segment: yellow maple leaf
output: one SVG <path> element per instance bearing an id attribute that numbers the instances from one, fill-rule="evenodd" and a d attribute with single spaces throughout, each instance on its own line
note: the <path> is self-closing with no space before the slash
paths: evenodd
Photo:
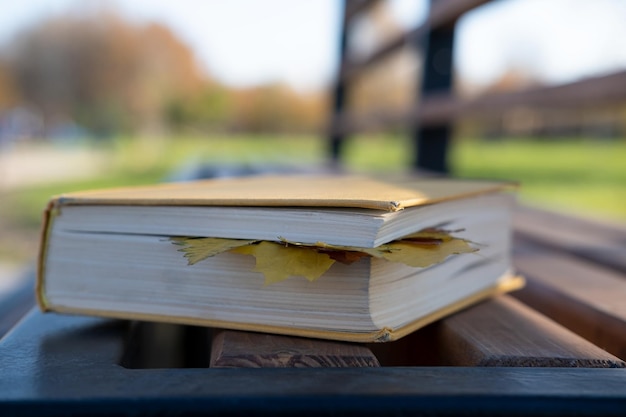
<path id="1" fill-rule="evenodd" d="M 335 261 L 327 254 L 318 252 L 315 248 L 310 247 L 294 246 L 265 241 L 262 241 L 257 244 L 252 244 L 235 248 L 230 252 L 249 255 L 253 255 L 256 259 L 256 265 L 255 270 L 262 273 L 265 277 L 265 285 L 279 282 L 291 276 L 302 276 L 311 281 L 315 281 L 329 269 Z"/>
<path id="2" fill-rule="evenodd" d="M 386 245 L 388 251 L 381 252 L 381 256 L 389 261 L 396 262 L 400 262 L 413 267 L 426 267 L 443 262 L 449 255 L 475 252 L 478 251 L 465 240 L 451 237 L 447 240 L 443 241 L 439 244 L 434 246 L 426 246 L 420 243 L 415 243 L 408 240 L 402 240 L 390 243 Z"/>

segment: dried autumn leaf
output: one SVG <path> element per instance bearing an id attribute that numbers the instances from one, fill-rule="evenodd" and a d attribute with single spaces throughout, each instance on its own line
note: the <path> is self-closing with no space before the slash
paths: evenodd
<path id="1" fill-rule="evenodd" d="M 285 280 L 290 276 L 303 276 L 310 281 L 315 281 L 329 269 L 335 261 L 326 254 L 322 253 L 311 247 L 291 246 L 265 241 L 253 245 L 241 246 L 230 251 L 239 254 L 253 255 L 256 259 L 256 264 L 255 271 L 262 273 L 265 277 L 265 284 L 267 285 Z"/>
<path id="2" fill-rule="evenodd" d="M 385 259 L 392 262 L 398 262 L 414 267 L 428 267 L 442 262 L 450 255 L 474 252 L 478 250 L 472 247 L 468 241 L 453 237 L 450 233 L 457 232 L 433 228 L 429 228 L 405 237 L 405 238 L 372 248 L 330 245 L 323 242 L 317 242 L 313 245 L 288 241 L 280 237 L 281 243 L 251 240 L 206 238 L 170 238 L 175 244 L 185 246 L 180 251 L 184 252 L 190 265 L 220 253 L 228 251 L 240 254 L 251 255 L 256 258 L 256 271 L 265 275 L 265 284 L 279 282 L 293 275 L 303 276 L 313 282 L 326 272 L 335 261 L 341 262 L 348 265 L 368 256 Z"/>
<path id="3" fill-rule="evenodd" d="M 324 253 L 335 252 L 356 252 L 375 257 L 381 257 L 380 251 L 385 251 L 386 245 L 382 245 L 376 248 L 366 248 L 351 246 L 343 246 L 333 245 L 322 242 L 317 242 L 313 245 L 290 241 L 280 237 L 281 242 L 293 246 L 307 248 L 312 248 L 319 251 L 321 249 Z"/>
<path id="4" fill-rule="evenodd" d="M 466 240 L 455 238 L 450 238 L 450 240 L 444 241 L 439 245 L 432 247 L 425 247 L 424 245 L 402 240 L 385 245 L 391 250 L 381 253 L 383 258 L 393 262 L 400 262 L 413 267 L 426 267 L 443 262 L 449 255 L 476 252 L 477 250 L 470 245 Z"/>
<path id="5" fill-rule="evenodd" d="M 184 257 L 188 260 L 188 265 L 192 265 L 205 259 L 238 247 L 248 245 L 255 242 L 255 240 L 227 239 L 219 238 L 178 237 L 171 237 L 169 240 L 178 245 L 183 247 L 177 251 L 185 253 Z"/>

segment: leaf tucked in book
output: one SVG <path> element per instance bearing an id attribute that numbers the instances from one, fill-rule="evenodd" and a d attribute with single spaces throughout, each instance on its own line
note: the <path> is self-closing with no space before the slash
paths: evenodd
<path id="1" fill-rule="evenodd" d="M 401 240 L 388 244 L 390 251 L 383 253 L 382 257 L 393 262 L 400 262 L 413 267 L 427 267 L 444 261 L 448 256 L 458 254 L 475 252 L 478 250 L 471 246 L 468 242 L 462 239 L 452 238 L 446 241 L 442 241 L 438 244 L 434 246 L 426 246 L 422 243 L 418 243 L 408 240 Z"/>
<path id="2" fill-rule="evenodd" d="M 262 241 L 257 244 L 242 246 L 231 250 L 231 252 L 249 255 L 253 255 L 256 259 L 256 265 L 255 270 L 262 273 L 265 277 L 265 285 L 279 282 L 291 276 L 303 276 L 310 281 L 314 281 L 324 274 L 332 265 L 335 261 L 326 253 L 320 252 L 309 247 L 289 246 L 273 242 Z"/>
<path id="3" fill-rule="evenodd" d="M 427 267 L 443 262 L 448 256 L 478 251 L 468 241 L 452 236 L 450 231 L 432 228 L 426 229 L 398 240 L 373 248 L 328 245 L 322 242 L 311 245 L 288 241 L 283 239 L 279 242 L 233 239 L 186 237 L 173 237 L 169 239 L 174 243 L 183 247 L 179 251 L 184 252 L 189 266 L 223 252 L 228 252 L 254 256 L 256 260 L 255 270 L 265 275 L 265 284 L 269 284 L 279 282 L 291 276 L 302 276 L 312 282 L 320 277 L 337 261 L 348 265 L 366 257 L 384 258 L 389 261 L 402 263 L 414 267 Z"/>
<path id="4" fill-rule="evenodd" d="M 171 242 L 182 247 L 179 251 L 184 253 L 189 265 L 193 265 L 196 263 L 223 252 L 242 246 L 248 245 L 255 242 L 255 240 L 227 239 L 219 238 L 192 237 L 170 237 Z"/>

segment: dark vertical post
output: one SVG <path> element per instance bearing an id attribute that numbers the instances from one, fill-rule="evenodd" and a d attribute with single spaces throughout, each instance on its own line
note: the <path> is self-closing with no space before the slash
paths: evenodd
<path id="1" fill-rule="evenodd" d="M 424 56 L 424 63 L 422 81 L 418 94 L 422 97 L 435 92 L 451 92 L 453 80 L 453 64 L 454 23 L 431 30 L 423 41 L 422 52 Z M 415 147 L 414 167 L 419 169 L 442 173 L 447 173 L 449 169 L 447 161 L 447 155 L 452 128 L 450 123 L 439 125 L 420 127 L 418 123 L 414 129 L 413 135 Z M 437 0 L 431 0 L 431 9 L 433 5 Z"/>
<path id="2" fill-rule="evenodd" d="M 335 86 L 333 90 L 333 104 L 331 118 L 330 134 L 329 138 L 330 142 L 330 152 L 331 160 L 334 165 L 338 164 L 342 154 L 342 146 L 345 138 L 345 134 L 337 129 L 337 123 L 345 107 L 346 95 L 346 80 L 343 75 L 347 49 L 349 25 L 348 18 L 349 0 L 343 0 L 342 22 L 341 26 L 339 48 L 339 69 Z"/>

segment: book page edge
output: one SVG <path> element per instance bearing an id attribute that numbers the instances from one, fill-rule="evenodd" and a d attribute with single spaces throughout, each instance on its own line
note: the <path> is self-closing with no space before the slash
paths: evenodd
<path id="1" fill-rule="evenodd" d="M 65 314 L 83 314 L 107 318 L 146 321 L 157 321 L 176 324 L 183 324 L 276 334 L 300 337 L 362 343 L 374 343 L 395 341 L 437 320 L 471 305 L 483 299 L 522 288 L 524 284 L 524 279 L 508 273 L 493 286 L 467 297 L 397 329 L 384 328 L 367 332 L 354 332 L 303 328 L 234 322 L 218 320 L 139 313 L 84 309 L 65 306 L 45 304 L 43 311 L 52 311 Z"/>

